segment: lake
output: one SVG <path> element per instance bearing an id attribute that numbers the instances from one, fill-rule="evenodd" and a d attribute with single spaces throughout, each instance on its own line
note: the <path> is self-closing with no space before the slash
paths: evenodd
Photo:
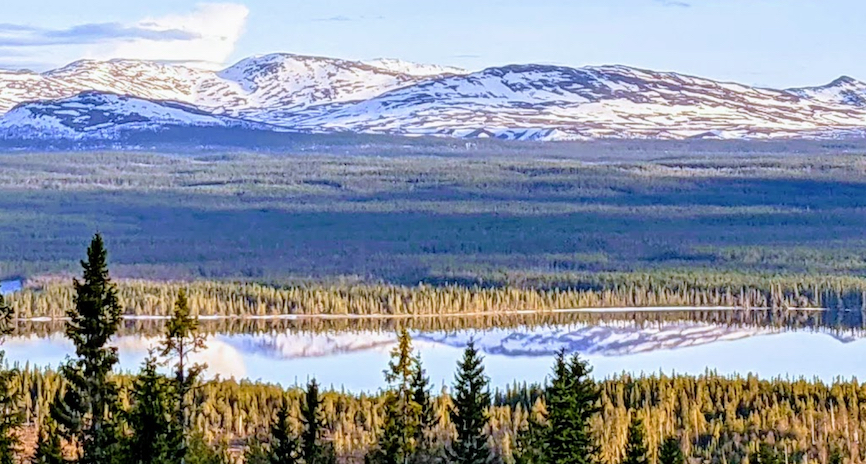
<path id="1" fill-rule="evenodd" d="M 18 291 L 22 289 L 23 282 L 20 280 L 0 280 L 0 294 L 7 294 Z"/>
<path id="2" fill-rule="evenodd" d="M 610 320 L 564 324 L 452 330 L 412 330 L 413 342 L 435 387 L 452 383 L 455 366 L 468 340 L 475 339 L 485 358 L 486 371 L 495 387 L 503 387 L 515 381 L 542 382 L 550 371 L 555 354 L 560 349 L 583 354 L 593 365 L 595 377 L 602 378 L 621 373 L 671 373 L 701 374 L 710 369 L 722 374 L 757 374 L 762 377 L 805 377 L 831 381 L 837 377 L 866 379 L 866 339 L 862 330 L 856 329 L 762 327 L 758 325 L 737 325 L 688 321 L 664 321 L 652 323 Z M 377 330 L 335 330 L 319 332 L 279 328 L 252 333 L 220 333 L 207 337 L 207 349 L 195 359 L 208 364 L 207 375 L 280 383 L 285 386 L 304 383 L 313 376 L 323 385 L 354 391 L 374 391 L 383 385 L 383 373 L 396 337 L 393 332 Z M 60 333 L 9 337 L 4 346 L 9 361 L 56 367 L 72 350 L 72 345 Z M 159 338 L 150 335 L 124 334 L 113 340 L 120 352 L 121 370 L 135 371 Z"/>

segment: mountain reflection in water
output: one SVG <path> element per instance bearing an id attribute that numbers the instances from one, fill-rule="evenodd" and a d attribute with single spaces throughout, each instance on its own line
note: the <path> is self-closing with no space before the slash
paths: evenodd
<path id="1" fill-rule="evenodd" d="M 866 378 L 866 365 L 859 361 L 866 355 L 866 342 L 858 329 L 802 328 L 785 328 L 675 321 L 644 325 L 623 320 L 590 323 L 504 328 L 477 328 L 457 330 L 412 330 L 414 344 L 433 383 L 438 386 L 452 383 L 454 368 L 467 342 L 473 338 L 485 356 L 485 366 L 494 386 L 502 387 L 515 381 L 541 382 L 549 372 L 556 352 L 562 349 L 583 354 L 594 365 L 594 376 L 605 377 L 621 373 L 676 373 L 699 374 L 711 369 L 726 375 L 755 373 L 762 377 L 817 377 L 828 382 L 837 376 Z M 354 391 L 374 391 L 383 385 L 382 375 L 395 339 L 393 332 L 366 330 L 322 332 L 276 331 L 259 333 L 220 333 L 208 336 L 208 348 L 195 361 L 207 363 L 209 376 L 244 378 L 291 385 L 315 377 L 323 384 Z M 72 352 L 72 345 L 59 333 L 41 336 L 34 334 L 10 337 L 3 346 L 10 361 L 56 367 Z M 158 338 L 150 335 L 125 334 L 117 337 L 114 343 L 119 349 L 122 370 L 136 371 L 147 354 L 148 348 L 158 343 Z"/>

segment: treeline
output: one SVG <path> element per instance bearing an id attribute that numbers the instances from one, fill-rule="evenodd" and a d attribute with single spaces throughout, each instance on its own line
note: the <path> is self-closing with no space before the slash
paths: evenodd
<path id="1" fill-rule="evenodd" d="M 863 328 L 863 314 L 858 312 L 741 309 L 737 310 L 716 310 L 708 308 L 699 310 L 633 311 L 597 312 L 598 311 L 507 313 L 493 313 L 481 315 L 420 316 L 398 317 L 327 317 L 247 318 L 242 317 L 201 319 L 198 326 L 201 333 L 208 334 L 312 333 L 355 332 L 385 332 L 394 333 L 404 329 L 427 332 L 447 332 L 465 330 L 484 330 L 492 328 L 517 328 L 526 329 L 580 325 L 633 324 L 638 327 L 660 327 L 673 324 L 709 324 L 738 327 L 770 327 L 782 330 L 810 329 L 855 333 Z M 157 337 L 165 333 L 166 319 L 143 318 L 139 319 L 125 319 L 118 328 L 118 335 L 139 335 Z M 64 320 L 22 320 L 16 320 L 12 336 L 47 336 L 64 331 Z"/>
<path id="2" fill-rule="evenodd" d="M 864 403 L 866 399 L 866 386 L 854 381 L 838 381 L 831 384 L 802 380 L 762 380 L 755 377 L 726 377 L 709 374 L 698 376 L 678 376 L 618 377 L 598 382 L 599 394 L 597 412 L 590 421 L 590 435 L 599 452 L 598 463 L 618 463 L 626 448 L 629 424 L 634 416 L 643 420 L 650 464 L 659 462 L 657 447 L 673 436 L 685 456 L 704 462 L 741 463 L 767 443 L 783 457 L 787 451 L 789 462 L 827 462 L 834 453 L 844 453 L 846 462 L 861 462 L 866 457 Z M 251 444 L 267 442 L 278 410 L 286 403 L 289 413 L 287 422 L 292 435 L 301 433 L 303 426 L 300 413 L 306 392 L 296 388 L 284 390 L 280 386 L 233 380 L 213 380 L 202 384 L 195 394 L 196 407 L 189 420 L 204 441 L 217 449 L 232 449 L 241 455 Z M 332 444 L 339 460 L 358 462 L 374 447 L 385 427 L 386 393 L 369 395 L 329 391 L 320 393 L 321 439 Z M 533 415 L 550 409 L 543 386 L 516 385 L 503 391 L 493 391 L 486 430 L 492 452 L 506 462 L 514 462 L 520 431 L 527 427 Z M 25 392 L 21 405 L 30 428 L 41 423 L 63 381 L 56 372 L 24 370 L 16 377 L 14 389 Z M 453 404 L 452 391 L 430 395 L 434 419 L 430 434 L 444 447 L 454 432 L 448 414 Z M 117 376 L 124 389 L 132 388 L 134 377 Z"/>
<path id="3" fill-rule="evenodd" d="M 313 284 L 282 287 L 248 283 L 205 282 L 163 283 L 144 281 L 121 281 L 118 286 L 118 296 L 125 315 L 168 316 L 177 294 L 182 288 L 187 292 L 194 315 L 209 316 L 350 315 L 425 315 L 490 314 L 515 311 L 538 311 L 579 308 L 677 306 L 764 308 L 823 308 L 848 311 L 866 311 L 866 278 L 835 276 L 777 276 L 731 273 L 660 273 L 607 273 L 577 274 L 552 280 L 537 278 L 508 284 L 436 285 L 423 284 L 412 287 L 389 285 L 321 285 Z M 54 280 L 36 284 L 10 296 L 9 301 L 19 318 L 45 317 L 62 318 L 71 307 L 75 291 L 66 281 Z"/>
<path id="4" fill-rule="evenodd" d="M 857 382 L 760 381 L 756 378 L 724 378 L 709 374 L 698 377 L 620 377 L 601 382 L 592 379 L 590 366 L 576 355 L 558 354 L 546 386 L 519 386 L 491 394 L 480 354 L 470 342 L 459 364 L 451 390 L 435 395 L 406 330 L 401 331 L 384 376 L 385 387 L 373 396 L 320 391 L 313 380 L 305 390 L 285 391 L 278 386 L 219 380 L 201 382 L 202 366 L 189 363 L 189 355 L 203 348 L 204 340 L 185 290 L 178 290 L 160 343 L 136 376 L 116 375 L 117 351 L 107 343 L 121 326 L 121 296 L 110 279 L 102 239 L 96 235 L 88 251 L 81 280 L 73 281 L 72 304 L 66 312 L 65 334 L 77 349 L 58 371 L 0 370 L 0 462 L 107 464 L 224 463 L 241 460 L 251 464 L 362 462 L 370 464 L 471 463 L 682 464 L 687 459 L 723 463 L 780 464 L 784 462 L 861 462 L 866 450 L 859 439 L 866 431 L 866 388 Z M 0 299 L 0 333 L 10 334 L 13 310 Z M 30 448 L 19 446 L 19 438 L 28 431 L 37 438 Z M 158 367 L 167 366 L 171 375 L 163 375 Z"/>

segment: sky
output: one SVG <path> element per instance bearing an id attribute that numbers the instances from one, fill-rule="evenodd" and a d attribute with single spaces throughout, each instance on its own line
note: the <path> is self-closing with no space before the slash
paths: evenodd
<path id="1" fill-rule="evenodd" d="M 119 1 L 113 0 L 0 0 L 0 68 L 44 71 L 80 59 L 131 58 L 178 62 L 217 70 L 248 56 L 282 52 L 350 59 L 392 58 L 462 67 L 471 70 L 516 63 L 539 63 L 572 66 L 620 64 L 776 88 L 825 84 L 844 74 L 866 81 L 866 3 L 861 0 L 238 0 L 224 3 L 180 0 Z"/>

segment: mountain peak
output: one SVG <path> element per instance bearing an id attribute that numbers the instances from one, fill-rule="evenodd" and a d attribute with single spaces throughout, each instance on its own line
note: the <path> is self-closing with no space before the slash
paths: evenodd
<path id="1" fill-rule="evenodd" d="M 362 62 L 373 67 L 396 73 L 420 77 L 450 75 L 463 75 L 470 72 L 461 68 L 428 64 L 424 64 L 392 58 L 379 58 Z"/>
<path id="2" fill-rule="evenodd" d="M 313 132 L 345 131 L 358 133 L 484 137 L 527 140 L 564 140 L 610 138 L 686 139 L 695 137 L 738 138 L 805 137 L 844 137 L 866 133 L 866 84 L 846 76 L 820 87 L 782 90 L 759 88 L 671 72 L 661 72 L 621 65 L 572 67 L 550 64 L 513 64 L 470 73 L 457 68 L 413 63 L 389 58 L 359 61 L 284 53 L 248 57 L 217 73 L 168 63 L 134 60 L 82 60 L 43 74 L 0 72 L 0 113 L 14 107 L 0 122 L 6 136 L 39 136 L 39 130 L 57 137 L 113 136 L 120 130 L 152 130 L 167 125 L 267 124 L 268 131 L 275 126 Z"/>

